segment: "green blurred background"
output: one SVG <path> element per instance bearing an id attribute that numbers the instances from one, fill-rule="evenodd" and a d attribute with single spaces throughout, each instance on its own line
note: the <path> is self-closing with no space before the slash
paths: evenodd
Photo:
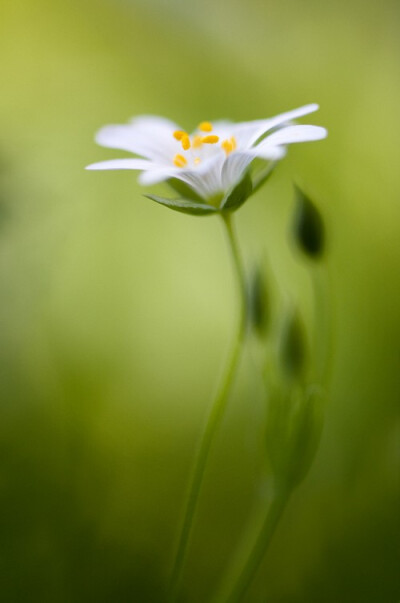
<path id="1" fill-rule="evenodd" d="M 400 6 L 398 1 L 245 0 L 191 2 L 180 0 L 0 0 L 0 359 L 1 386 L 0 448 L 0 600 L 6 602 L 163 602 L 190 468 L 209 403 L 227 352 L 236 316 L 235 290 L 221 225 L 215 218 L 196 218 L 173 213 L 144 199 L 133 172 L 88 173 L 82 168 L 95 161 L 124 155 L 94 146 L 93 133 L 105 123 L 122 123 L 136 114 L 151 113 L 169 116 L 190 130 L 202 119 L 246 120 L 266 117 L 311 102 L 319 102 L 322 110 L 304 121 L 329 128 L 328 140 L 292 148 L 270 183 L 237 213 L 237 224 L 247 266 L 265 263 L 306 314 L 309 303 L 308 270 L 289 244 L 288 231 L 293 209 L 293 181 L 304 187 L 320 208 L 329 234 L 326 268 L 331 278 L 335 360 L 321 446 L 311 472 L 292 499 L 247 600 L 252 603 L 394 603 L 400 599 L 400 516 L 399 317 L 400 119 Z M 224 424 L 212 452 L 185 577 L 183 602 L 208 602 L 231 553 L 268 498 L 269 479 L 263 441 L 265 410 L 251 354 L 247 351 Z"/>

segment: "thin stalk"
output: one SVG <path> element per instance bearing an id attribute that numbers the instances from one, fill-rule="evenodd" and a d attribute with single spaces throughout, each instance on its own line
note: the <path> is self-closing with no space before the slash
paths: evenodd
<path id="1" fill-rule="evenodd" d="M 326 266 L 324 272 L 321 266 L 315 266 L 312 275 L 312 282 L 314 297 L 314 353 L 316 357 L 316 373 L 315 378 L 326 388 L 330 382 L 332 370 L 333 358 L 333 344 L 334 346 L 333 334 L 334 330 L 333 323 L 334 318 L 332 309 L 334 304 L 330 275 Z"/>
<path id="2" fill-rule="evenodd" d="M 255 576 L 267 549 L 287 503 L 290 495 L 290 491 L 284 488 L 282 489 L 277 489 L 272 500 L 266 517 L 249 556 L 243 569 L 236 582 L 226 603 L 238 603 L 242 600 Z"/>
<path id="3" fill-rule="evenodd" d="M 231 214 L 222 214 L 237 284 L 239 295 L 239 317 L 237 329 L 229 359 L 221 382 L 211 408 L 197 454 L 190 483 L 179 541 L 170 583 L 170 601 L 176 601 L 181 584 L 183 571 L 187 555 L 193 524 L 208 458 L 214 436 L 220 424 L 225 411 L 230 391 L 238 365 L 246 328 L 246 291 L 243 266 L 241 260 L 238 245 L 233 227 Z"/>

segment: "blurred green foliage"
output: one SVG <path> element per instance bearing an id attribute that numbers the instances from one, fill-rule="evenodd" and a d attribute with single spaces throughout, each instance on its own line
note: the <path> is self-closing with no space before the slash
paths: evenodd
<path id="1" fill-rule="evenodd" d="M 289 243 L 288 230 L 293 214 L 293 180 L 315 199 L 326 226 L 325 265 L 332 286 L 331 309 L 334 320 L 334 365 L 321 446 L 310 475 L 294 495 L 248 598 L 248 602 L 291 603 L 392 603 L 400 598 L 400 519 L 399 315 L 400 123 L 397 104 L 400 94 L 400 8 L 397 0 L 335 2 L 257 1 L 109 0 L 0 0 L 0 279 L 0 366 L 1 384 L 0 451 L 0 599 L 9 602 L 163 601 L 193 453 L 229 342 L 236 309 L 230 266 L 219 221 L 175 214 L 146 200 L 132 173 L 86 173 L 83 166 L 111 155 L 93 144 L 93 134 L 102 124 L 123 122 L 137 113 L 168 115 L 189 129 L 202 119 L 227 118 L 242 120 L 265 117 L 311 102 L 319 102 L 322 110 L 309 121 L 328 127 L 328 140 L 294 148 L 264 188 L 238 212 L 237 220 L 248 269 L 267 260 L 287 297 L 296 300 L 310 329 L 312 315 L 308 268 Z M 271 472 L 264 455 L 265 410 L 251 352 L 246 354 L 229 411 L 214 447 L 201 502 L 185 580 L 185 602 L 207 602 L 250 518 L 262 513 L 268 497 Z"/>

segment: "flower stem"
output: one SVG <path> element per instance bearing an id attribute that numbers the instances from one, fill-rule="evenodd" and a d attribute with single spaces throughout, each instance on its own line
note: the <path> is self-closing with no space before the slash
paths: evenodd
<path id="1" fill-rule="evenodd" d="M 227 603 L 239 603 L 242 599 L 251 583 L 259 567 L 281 517 L 290 496 L 290 490 L 283 488 L 278 488 L 275 492 L 268 511 L 256 540 L 245 565 L 234 586 L 229 597 L 226 599 Z"/>
<path id="2" fill-rule="evenodd" d="M 180 588 L 184 566 L 187 554 L 200 492 L 202 486 L 206 465 L 214 436 L 224 414 L 231 388 L 238 365 L 246 328 L 246 290 L 243 267 L 230 213 L 221 214 L 226 232 L 234 269 L 237 279 L 240 304 L 238 325 L 230 356 L 221 382 L 211 408 L 197 454 L 190 483 L 179 541 L 170 583 L 170 601 L 176 601 Z"/>
<path id="3" fill-rule="evenodd" d="M 331 377 L 334 351 L 333 353 L 333 334 L 334 330 L 333 325 L 334 317 L 332 309 L 334 304 L 333 291 L 330 280 L 330 275 L 326 266 L 324 272 L 321 266 L 316 266 L 312 274 L 312 282 L 314 297 L 314 353 L 316 358 L 315 365 L 316 378 L 325 388 L 330 383 Z"/>

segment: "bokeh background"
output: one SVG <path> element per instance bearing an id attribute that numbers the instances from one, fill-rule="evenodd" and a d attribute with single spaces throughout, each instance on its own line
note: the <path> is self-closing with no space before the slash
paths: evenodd
<path id="1" fill-rule="evenodd" d="M 0 370 L 1 374 L 0 439 L 0 599 L 5 602 L 163 602 L 190 468 L 209 404 L 231 339 L 237 310 L 234 284 L 221 225 L 213 218 L 200 219 L 171 212 L 144 199 L 133 173 L 90 173 L 82 170 L 88 163 L 122 155 L 94 146 L 93 133 L 105 123 L 121 123 L 140 113 L 167 115 L 190 130 L 202 119 L 246 120 L 265 117 L 311 102 L 319 102 L 322 110 L 304 121 L 329 128 L 328 140 L 293 148 L 268 185 L 237 213 L 237 223 L 246 264 L 268 266 L 283 289 L 308 314 L 308 267 L 294 251 L 288 237 L 293 211 L 293 181 L 303 187 L 318 205 L 327 227 L 328 245 L 323 270 L 329 273 L 334 327 L 334 361 L 321 446 L 311 471 L 292 499 L 247 599 L 250 603 L 394 603 L 400 599 L 400 518 L 399 318 L 400 118 L 400 6 L 398 1 L 243 0 L 191 2 L 179 0 L 0 0 Z M 251 353 L 247 349 L 224 423 L 213 448 L 185 576 L 182 602 L 208 602 L 233 550 L 268 498 L 268 478 L 263 437 L 265 409 Z"/>

